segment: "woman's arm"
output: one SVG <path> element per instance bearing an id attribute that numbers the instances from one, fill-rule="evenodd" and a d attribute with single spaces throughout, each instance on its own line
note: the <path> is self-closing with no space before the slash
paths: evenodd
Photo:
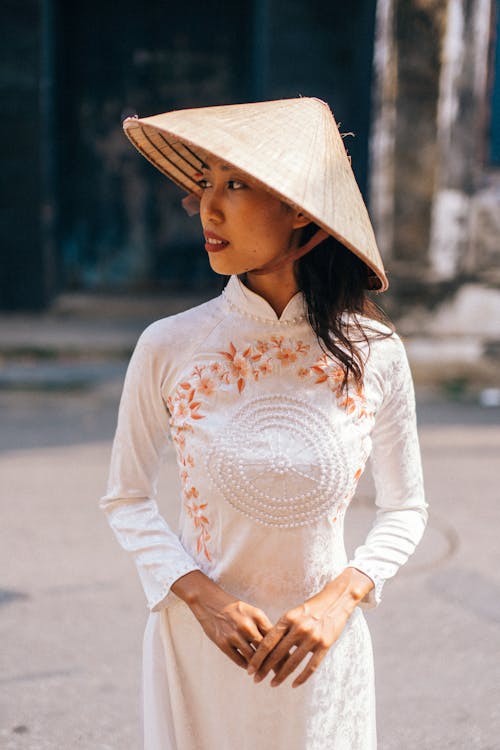
<path id="1" fill-rule="evenodd" d="M 159 512 L 156 500 L 158 475 L 169 441 L 168 413 L 161 393 L 164 371 L 165 347 L 161 346 L 159 323 L 148 327 L 140 337 L 129 364 L 121 397 L 117 427 L 114 439 L 106 494 L 101 499 L 99 504 L 122 547 L 133 555 L 150 608 L 154 612 L 165 606 L 171 585 L 179 577 L 199 568 Z"/>
<path id="2" fill-rule="evenodd" d="M 408 361 L 402 342 L 396 334 L 390 340 L 394 351 L 384 378 L 385 391 L 382 405 L 378 412 L 372 434 L 371 466 L 376 490 L 375 503 L 377 507 L 375 521 L 363 544 L 356 549 L 348 565 L 356 568 L 371 578 L 374 584 L 372 590 L 360 601 L 359 606 L 364 609 L 376 607 L 380 603 L 382 588 L 385 582 L 396 574 L 400 567 L 405 564 L 422 538 L 428 519 L 428 504 L 425 498 L 421 460 L 416 421 L 414 386 Z"/>

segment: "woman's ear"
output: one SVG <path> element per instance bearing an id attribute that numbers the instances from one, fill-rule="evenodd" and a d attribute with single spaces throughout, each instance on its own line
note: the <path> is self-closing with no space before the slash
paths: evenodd
<path id="1" fill-rule="evenodd" d="M 297 212 L 295 216 L 293 224 L 293 228 L 296 229 L 302 228 L 306 226 L 311 223 L 311 220 L 309 219 L 300 212 Z"/>

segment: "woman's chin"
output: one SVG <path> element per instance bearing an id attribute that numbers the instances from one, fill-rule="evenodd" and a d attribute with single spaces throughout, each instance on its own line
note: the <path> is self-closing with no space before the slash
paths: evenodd
<path id="1" fill-rule="evenodd" d="M 242 266 L 237 264 L 226 258 L 218 257 L 216 253 L 212 254 L 209 254 L 209 259 L 210 265 L 213 271 L 218 274 L 227 276 L 234 275 L 238 275 L 244 273 L 247 269 Z"/>

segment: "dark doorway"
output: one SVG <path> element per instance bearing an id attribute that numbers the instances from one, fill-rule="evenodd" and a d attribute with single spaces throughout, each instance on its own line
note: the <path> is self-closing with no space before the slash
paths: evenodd
<path id="1" fill-rule="evenodd" d="M 121 120 L 131 112 L 144 116 L 171 109 L 244 100 L 248 92 L 249 53 L 245 40 L 250 37 L 251 6 L 229 4 L 222 15 L 215 12 L 215 3 L 191 1 L 188 6 L 181 3 L 147 2 L 140 4 L 126 0 L 119 5 L 91 0 L 83 4 L 60 3 L 64 45 L 60 57 L 60 201 L 61 205 L 60 248 L 66 288 L 126 287 L 143 288 L 169 281 L 178 285 L 197 284 L 204 273 L 204 254 L 193 257 L 191 246 L 199 244 L 195 220 L 190 221 L 179 208 L 181 194 L 135 152 L 123 134 Z"/>

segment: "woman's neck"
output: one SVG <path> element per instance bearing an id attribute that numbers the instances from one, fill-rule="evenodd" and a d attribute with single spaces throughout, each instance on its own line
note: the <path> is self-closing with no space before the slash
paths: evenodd
<path id="1" fill-rule="evenodd" d="M 252 274 L 252 271 L 242 275 L 241 280 L 248 288 L 262 297 L 270 304 L 279 318 L 288 303 L 299 290 L 293 269 L 293 264 L 288 267 L 282 268 L 276 271 L 263 275 Z"/>

